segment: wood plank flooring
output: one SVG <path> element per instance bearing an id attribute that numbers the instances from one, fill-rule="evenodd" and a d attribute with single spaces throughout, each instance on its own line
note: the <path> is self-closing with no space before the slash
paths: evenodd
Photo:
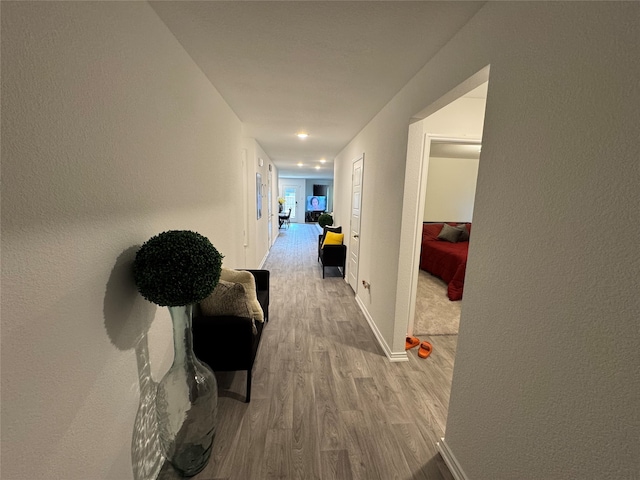
<path id="1" fill-rule="evenodd" d="M 423 337 L 434 345 L 434 351 L 426 361 L 417 357 L 417 347 L 409 352 L 410 362 L 390 363 L 384 355 L 355 301 L 353 292 L 335 268 L 327 268 L 324 281 L 317 258 L 317 227 L 310 224 L 291 224 L 290 228 L 281 230 L 264 268 L 271 270 L 270 320 L 265 327 L 253 374 L 252 400 L 244 404 L 245 372 L 216 373 L 220 390 L 218 424 L 211 461 L 203 471 L 193 478 L 197 480 L 307 479 L 366 480 L 453 479 L 434 445 L 444 434 L 457 336 Z M 179 478 L 167 463 L 158 478 L 165 480 Z"/>

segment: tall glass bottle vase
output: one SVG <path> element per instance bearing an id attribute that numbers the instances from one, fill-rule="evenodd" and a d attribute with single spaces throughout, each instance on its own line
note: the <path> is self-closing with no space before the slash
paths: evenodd
<path id="1" fill-rule="evenodd" d="M 192 476 L 204 469 L 210 458 L 216 428 L 217 406 L 217 381 L 211 369 L 196 358 L 193 351 L 191 323 L 192 319 L 192 305 L 169 307 L 173 324 L 174 342 L 174 362 L 158 385 L 156 401 L 159 439 L 165 455 L 175 469 L 185 476 Z"/>

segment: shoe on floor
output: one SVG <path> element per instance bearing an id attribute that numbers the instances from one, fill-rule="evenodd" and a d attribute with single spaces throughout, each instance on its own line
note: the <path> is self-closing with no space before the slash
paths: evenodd
<path id="1" fill-rule="evenodd" d="M 433 346 L 429 343 L 430 342 L 424 341 L 420 344 L 420 347 L 418 351 L 418 356 L 421 358 L 426 358 L 431 354 Z"/>
<path id="2" fill-rule="evenodd" d="M 419 338 L 412 336 L 407 336 L 406 339 L 405 345 L 405 349 L 408 350 L 415 347 L 419 345 L 420 341 Z"/>

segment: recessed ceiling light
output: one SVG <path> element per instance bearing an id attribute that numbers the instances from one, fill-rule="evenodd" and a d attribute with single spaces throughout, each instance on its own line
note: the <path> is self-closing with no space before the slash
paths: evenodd
<path id="1" fill-rule="evenodd" d="M 320 169 L 320 166 L 316 166 L 315 169 L 318 170 Z"/>
<path id="2" fill-rule="evenodd" d="M 326 161 L 327 160 L 323 158 L 321 159 L 320 160 L 321 163 L 325 163 Z"/>
<path id="3" fill-rule="evenodd" d="M 296 164 L 298 165 L 296 166 L 302 167 L 303 165 L 304 164 L 300 162 Z"/>
<path id="4" fill-rule="evenodd" d="M 304 139 L 308 137 L 308 133 L 301 132 L 296 135 L 301 139 Z"/>

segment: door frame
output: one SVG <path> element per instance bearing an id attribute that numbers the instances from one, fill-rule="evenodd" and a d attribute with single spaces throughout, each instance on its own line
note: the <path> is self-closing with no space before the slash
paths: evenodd
<path id="1" fill-rule="evenodd" d="M 426 154 L 428 159 L 429 152 L 425 152 L 426 148 L 430 148 L 431 141 L 426 142 L 427 137 L 454 138 L 463 138 L 468 141 L 484 137 L 483 128 L 479 128 L 478 135 L 465 136 L 466 132 L 455 132 L 455 127 L 443 128 L 449 135 L 436 133 L 435 129 L 443 126 L 430 120 L 433 115 L 478 86 L 489 81 L 490 64 L 483 68 L 413 117 L 409 127 L 407 147 L 400 242 L 400 254 L 398 260 L 398 274 L 396 284 L 396 296 L 393 345 L 395 350 L 403 348 L 405 336 L 413 332 L 418 273 L 419 273 L 419 257 L 421 245 L 421 226 L 424 213 L 424 203 L 426 195 L 426 166 L 424 160 Z"/>
<path id="2" fill-rule="evenodd" d="M 273 178 L 272 165 L 270 164 L 268 165 L 267 180 L 267 216 L 268 244 L 267 253 L 271 248 L 272 244 L 273 230 L 273 218 L 272 191 L 272 176 Z"/>
<path id="3" fill-rule="evenodd" d="M 295 212 L 296 216 L 290 219 L 291 223 L 305 223 L 305 210 L 304 206 L 305 192 L 305 179 L 283 177 L 285 178 L 279 178 L 279 196 L 285 198 L 285 190 L 288 188 L 295 188 L 296 190 L 295 198 L 296 198 Z M 302 213 L 299 211 L 302 204 Z"/>
<path id="4" fill-rule="evenodd" d="M 481 145 L 483 139 L 470 137 L 458 137 L 433 134 L 422 132 L 421 160 L 419 169 L 418 184 L 418 194 L 414 198 L 416 199 L 414 224 L 415 228 L 413 236 L 413 244 L 411 250 L 411 263 L 412 267 L 410 272 L 408 289 L 410 293 L 409 295 L 407 313 L 407 334 L 411 335 L 413 332 L 417 292 L 422 234 L 421 226 L 423 222 L 427 188 L 428 173 L 429 167 L 431 146 L 433 142 L 441 142 L 471 145 Z M 404 217 L 402 221 L 412 221 Z"/>
<path id="5" fill-rule="evenodd" d="M 348 258 L 345 263 L 349 267 L 347 272 L 345 272 L 345 279 L 354 291 L 357 297 L 359 285 L 358 279 L 360 258 L 360 241 L 362 230 L 362 211 L 363 199 L 362 194 L 364 182 L 364 165 L 365 156 L 364 152 L 356 158 L 351 161 L 351 171 L 352 175 L 351 180 L 350 199 L 349 222 L 349 239 L 351 239 L 353 214 L 353 197 L 354 193 L 353 184 L 354 179 L 353 172 L 356 162 L 362 161 L 362 170 L 360 180 L 360 223 L 358 231 L 358 260 L 356 264 L 356 272 L 354 272 L 354 279 L 355 286 L 351 284 L 351 280 L 352 274 L 350 266 L 351 266 L 351 257 L 352 253 L 349 243 L 349 248 L 347 254 Z"/>

